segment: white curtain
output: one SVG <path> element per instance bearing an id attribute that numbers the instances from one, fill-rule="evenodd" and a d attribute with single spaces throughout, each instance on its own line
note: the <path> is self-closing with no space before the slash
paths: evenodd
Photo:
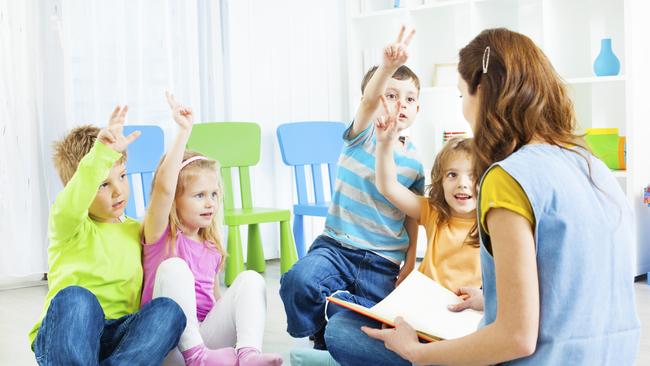
<path id="1" fill-rule="evenodd" d="M 351 117 L 348 107 L 348 99 L 345 0 L 288 0 L 276 1 L 254 0 L 229 0 L 227 4 L 228 37 L 227 38 L 230 86 L 230 102 L 229 119 L 233 121 L 250 121 L 260 123 L 262 130 L 261 162 L 251 171 L 253 204 L 263 207 L 292 208 L 293 202 L 297 202 L 293 177 L 290 168 L 283 164 L 275 132 L 278 125 L 288 122 L 314 120 L 329 120 L 348 121 Z M 261 225 L 262 235 L 266 258 L 278 258 L 279 229 L 277 225 Z M 305 241 L 308 246 L 323 229 L 324 218 L 305 217 Z M 244 241 L 248 232 L 242 228 L 241 233 Z"/>
<path id="2" fill-rule="evenodd" d="M 29 275 L 46 272 L 47 218 L 49 207 L 62 186 L 51 164 L 52 142 L 59 139 L 72 127 L 88 123 L 103 125 L 116 104 L 129 104 L 128 124 L 157 124 L 165 130 L 166 138 L 173 135 L 175 127 L 169 116 L 169 110 L 164 99 L 164 91 L 168 89 L 193 108 L 198 120 L 224 120 L 223 54 L 220 1 L 146 0 L 133 1 L 71 0 L 20 1 L 2 0 L 0 4 L 1 51 L 0 68 L 2 87 L 0 91 L 1 140 L 0 149 L 0 224 L 2 239 L 2 250 L 0 256 L 0 277 Z"/>
<path id="3" fill-rule="evenodd" d="M 48 209 L 43 203 L 47 201 L 43 163 L 44 150 L 41 141 L 42 123 L 45 119 L 42 113 L 42 59 L 44 55 L 42 51 L 42 6 L 39 0 L 20 1 L 2 0 L 0 4 L 0 76 L 0 261 L 0 276 L 20 276 L 25 274 L 42 272 L 46 264 L 46 224 Z"/>
<path id="4" fill-rule="evenodd" d="M 222 46 L 220 37 L 212 36 L 221 32 L 219 1 L 145 0 L 94 1 L 82 0 L 63 0 L 61 17 L 66 98 L 66 109 L 69 123 L 67 127 L 83 123 L 104 123 L 115 104 L 129 104 L 128 124 L 157 124 L 173 132 L 174 125 L 169 116 L 169 110 L 164 97 L 164 92 L 167 88 L 177 95 L 178 99 L 194 108 L 197 120 L 223 118 Z"/>
<path id="5" fill-rule="evenodd" d="M 198 121 L 256 121 L 262 126 L 262 158 L 252 175 L 254 202 L 261 206 L 290 208 L 295 200 L 295 189 L 291 170 L 282 163 L 275 133 L 277 126 L 283 122 L 306 120 L 349 120 L 348 111 L 344 0 L 286 0 L 271 2 L 260 0 L 113 0 L 0 0 L 0 236 L 0 277 L 21 276 L 46 272 L 47 218 L 49 207 L 62 186 L 51 163 L 52 141 L 60 139 L 71 127 L 89 123 L 104 125 L 115 104 L 129 104 L 128 124 L 157 124 L 164 128 L 167 140 L 176 131 L 162 93 L 168 88 L 194 109 Z M 278 258 L 278 225 L 264 225 L 263 230 L 266 258 Z M 322 230 L 323 219 L 306 221 L 307 243 Z"/>

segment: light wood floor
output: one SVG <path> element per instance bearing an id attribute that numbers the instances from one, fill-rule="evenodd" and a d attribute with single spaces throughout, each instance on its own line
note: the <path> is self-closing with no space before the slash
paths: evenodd
<path id="1" fill-rule="evenodd" d="M 36 365 L 33 355 L 28 345 L 27 334 L 39 316 L 47 288 L 44 282 L 29 283 L 30 287 L 0 290 L 0 365 Z M 264 351 L 281 353 L 284 357 L 285 365 L 289 365 L 289 350 L 294 347 L 311 347 L 307 339 L 293 339 L 286 332 L 286 318 L 278 292 L 279 286 L 279 261 L 269 261 L 265 275 L 267 282 L 268 313 L 265 330 Z M 637 360 L 637 365 L 650 365 L 650 286 L 643 281 L 635 283 L 636 291 L 637 310 L 642 324 L 642 330 L 640 350 Z"/>

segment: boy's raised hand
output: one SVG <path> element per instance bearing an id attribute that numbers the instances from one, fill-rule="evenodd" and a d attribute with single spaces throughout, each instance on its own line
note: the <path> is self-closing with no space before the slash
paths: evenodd
<path id="1" fill-rule="evenodd" d="M 376 131 L 376 139 L 378 143 L 391 143 L 397 139 L 399 133 L 406 128 L 398 119 L 399 113 L 401 106 L 400 100 L 396 102 L 394 111 L 390 111 L 386 98 L 382 95 L 380 99 L 385 113 L 378 117 L 375 123 Z"/>
<path id="2" fill-rule="evenodd" d="M 121 153 L 126 150 L 127 146 L 140 136 L 140 131 L 135 131 L 127 136 L 124 136 L 123 131 L 126 115 L 128 111 L 128 106 L 121 107 L 118 105 L 113 112 L 106 128 L 101 129 L 97 137 L 98 140 L 114 150 Z"/>
<path id="3" fill-rule="evenodd" d="M 168 91 L 165 92 L 167 101 L 172 111 L 172 116 L 175 122 L 184 130 L 189 131 L 192 129 L 193 121 L 193 114 L 191 108 L 185 106 L 181 104 L 176 100 L 175 96 Z"/>
<path id="4" fill-rule="evenodd" d="M 383 59 L 383 63 L 388 67 L 396 69 L 405 64 L 408 58 L 408 47 L 415 33 L 415 29 L 411 30 L 406 38 L 404 38 L 405 30 L 405 26 L 402 26 L 398 36 L 396 42 L 389 45 L 384 49 Z"/>

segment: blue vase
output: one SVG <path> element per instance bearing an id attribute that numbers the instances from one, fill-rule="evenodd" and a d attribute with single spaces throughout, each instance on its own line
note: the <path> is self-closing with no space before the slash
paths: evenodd
<path id="1" fill-rule="evenodd" d="M 599 54 L 596 58 L 593 65 L 594 71 L 597 76 L 611 76 L 618 75 L 620 68 L 620 63 L 618 59 L 612 50 L 611 38 L 605 38 L 601 40 L 601 49 Z"/>

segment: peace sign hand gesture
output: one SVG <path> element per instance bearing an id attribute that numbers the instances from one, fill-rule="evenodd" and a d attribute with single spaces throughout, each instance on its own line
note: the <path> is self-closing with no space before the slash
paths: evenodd
<path id="1" fill-rule="evenodd" d="M 127 136 L 123 136 L 123 129 L 126 115 L 128 111 L 128 106 L 121 107 L 118 105 L 113 112 L 108 123 L 108 126 L 100 131 L 97 137 L 98 140 L 115 151 L 120 153 L 125 151 L 128 145 L 130 144 L 140 136 L 140 131 L 135 131 Z"/>
<path id="2" fill-rule="evenodd" d="M 378 143 L 391 143 L 395 141 L 399 133 L 407 127 L 397 119 L 400 113 L 401 105 L 400 101 L 397 100 L 394 111 L 390 111 L 386 98 L 382 95 L 380 99 L 385 113 L 378 117 L 375 123 L 376 131 L 376 139 Z"/>
<path id="3" fill-rule="evenodd" d="M 405 64 L 408 59 L 408 47 L 415 33 L 414 29 L 410 31 L 408 35 L 404 40 L 405 26 L 402 26 L 398 36 L 396 42 L 389 45 L 384 49 L 383 58 L 383 63 L 388 67 L 396 69 Z"/>

